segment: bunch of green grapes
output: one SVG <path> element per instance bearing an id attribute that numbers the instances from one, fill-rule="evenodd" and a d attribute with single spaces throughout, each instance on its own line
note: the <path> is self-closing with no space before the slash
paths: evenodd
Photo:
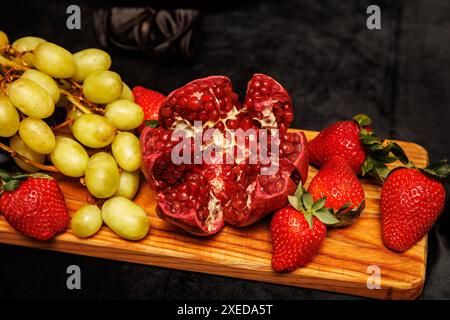
<path id="1" fill-rule="evenodd" d="M 139 170 L 141 163 L 141 155 L 139 141 L 133 131 L 143 122 L 144 114 L 139 105 L 135 104 L 131 90 L 116 72 L 110 71 L 111 59 L 107 52 L 97 49 L 86 49 L 73 54 L 58 45 L 36 37 L 23 37 L 10 44 L 7 35 L 0 30 L 0 136 L 9 138 L 9 146 L 0 144 L 1 149 L 10 151 L 18 167 L 28 172 L 34 172 L 42 169 L 59 172 L 68 177 L 79 178 L 86 186 L 89 192 L 96 198 L 109 198 L 118 195 L 132 200 L 139 187 Z M 57 107 L 67 108 L 67 120 L 51 128 L 45 120 L 52 116 Z"/>

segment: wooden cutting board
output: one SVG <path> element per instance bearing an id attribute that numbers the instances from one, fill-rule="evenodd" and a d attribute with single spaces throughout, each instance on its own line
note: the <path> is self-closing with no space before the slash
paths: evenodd
<path id="1" fill-rule="evenodd" d="M 36 248 L 165 267 L 287 285 L 303 287 L 382 299 L 414 299 L 421 293 L 425 278 L 427 246 L 426 236 L 416 245 L 402 254 L 394 253 L 383 246 L 381 238 L 379 205 L 380 187 L 364 178 L 363 185 L 366 196 L 366 208 L 359 218 L 352 226 L 337 230 L 331 230 L 314 260 L 305 267 L 289 273 L 276 273 L 271 270 L 271 240 L 268 226 L 270 219 L 266 218 L 252 226 L 241 228 L 226 226 L 220 233 L 208 238 L 199 238 L 188 234 L 158 218 L 155 212 L 155 193 L 148 184 L 143 182 L 135 201 L 145 209 L 149 216 L 151 228 L 147 237 L 140 241 L 134 242 L 121 239 L 105 226 L 93 237 L 86 239 L 77 238 L 70 229 L 48 242 L 40 242 L 23 237 L 8 225 L 3 216 L 0 216 L 0 242 L 10 244 Z M 88 192 L 75 180 L 56 176 L 66 197 L 66 202 L 71 215 L 86 202 Z M 428 163 L 428 154 L 424 148 L 414 143 L 399 142 L 411 160 L 421 167 Z M 374 270 L 380 270 L 380 289 L 368 289 L 367 283 L 376 284 Z M 308 183 L 318 170 L 310 167 Z M 314 137 L 318 132 L 305 131 L 308 140 Z"/>

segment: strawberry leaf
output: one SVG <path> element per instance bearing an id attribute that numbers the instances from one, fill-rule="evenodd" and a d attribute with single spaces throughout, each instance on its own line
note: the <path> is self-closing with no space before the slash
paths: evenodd
<path id="1" fill-rule="evenodd" d="M 321 198 L 315 202 L 312 206 L 312 210 L 315 211 L 320 209 L 324 206 L 326 201 L 326 197 L 322 197 L 324 198 Z"/>
<path id="2" fill-rule="evenodd" d="M 444 183 L 449 183 L 450 181 L 450 164 L 448 164 L 446 159 L 431 164 L 425 168 L 421 170 L 426 174 L 432 178 L 436 179 Z"/>
<path id="3" fill-rule="evenodd" d="M 379 137 L 372 132 L 362 129 L 359 134 L 360 140 L 366 152 L 366 158 L 364 162 L 361 166 L 361 172 L 362 176 L 370 175 L 382 183 L 385 181 L 390 172 L 386 165 L 387 164 L 400 160 L 404 165 L 413 165 L 409 160 L 404 151 L 400 146 L 400 145 L 394 142 L 390 142 L 386 143 L 385 140 Z"/>
<path id="4" fill-rule="evenodd" d="M 299 198 L 296 197 L 291 195 L 288 195 L 288 200 L 289 202 L 292 206 L 293 207 L 297 210 L 300 210 L 301 206 Z"/>
<path id="5" fill-rule="evenodd" d="M 305 219 L 307 222 L 311 230 L 312 228 L 313 230 L 313 217 L 312 213 L 308 212 L 307 211 L 304 215 Z"/>
<path id="6" fill-rule="evenodd" d="M 402 148 L 398 144 L 394 142 L 393 144 L 392 142 L 392 147 L 391 151 L 402 163 L 406 165 L 407 164 L 410 162 L 406 154 Z"/>
<path id="7" fill-rule="evenodd" d="M 325 208 L 322 208 L 317 211 L 314 214 L 321 222 L 327 225 L 331 225 L 339 223 L 339 220 Z"/>
<path id="8" fill-rule="evenodd" d="M 398 158 L 394 156 L 381 156 L 377 158 L 377 160 L 382 162 L 383 163 L 388 163 L 386 164 L 392 163 L 398 160 Z"/>
<path id="9" fill-rule="evenodd" d="M 335 213 L 337 214 L 342 212 L 351 206 L 352 204 L 351 202 L 347 202 Z"/>
<path id="10" fill-rule="evenodd" d="M 363 200 L 357 207 L 350 210 L 346 210 L 351 206 L 350 202 L 347 203 L 343 206 L 334 214 L 337 219 L 340 220 L 338 224 L 333 225 L 333 227 L 344 227 L 352 224 L 361 213 L 365 206 L 365 200 Z"/>
<path id="11" fill-rule="evenodd" d="M 12 178 L 11 175 L 6 171 L 2 169 L 0 169 L 0 178 L 3 182 L 7 183 L 8 182 L 13 179 Z"/>
<path id="12" fill-rule="evenodd" d="M 144 125 L 150 127 L 150 128 L 154 128 L 158 127 L 159 124 L 157 120 L 145 120 L 144 123 Z"/>
<path id="13" fill-rule="evenodd" d="M 367 147 L 373 145 L 377 145 L 381 144 L 380 140 L 377 137 L 370 134 L 359 133 L 360 139 L 360 141 Z"/>
<path id="14" fill-rule="evenodd" d="M 375 169 L 377 176 L 377 177 L 381 179 L 381 181 L 385 181 L 390 172 L 386 165 L 385 165 L 381 162 L 375 164 Z"/>
<path id="15" fill-rule="evenodd" d="M 24 180 L 28 179 L 29 175 L 28 174 L 20 173 L 16 173 L 12 175 L 12 178 L 16 180 Z"/>
<path id="16" fill-rule="evenodd" d="M 367 126 L 371 124 L 372 124 L 372 119 L 368 116 L 364 114 L 358 114 L 353 117 L 353 121 L 354 120 L 358 123 L 360 127 Z"/>
<path id="17" fill-rule="evenodd" d="M 374 163 L 375 163 L 373 159 L 369 156 L 367 156 L 364 162 L 361 166 L 361 171 L 363 176 L 364 176 L 371 171 L 374 167 Z"/>
<path id="18" fill-rule="evenodd" d="M 8 191 L 11 192 L 17 189 L 20 185 L 20 181 L 18 180 L 12 180 L 4 184 L 3 185 L 2 187 L 4 191 Z"/>
<path id="19" fill-rule="evenodd" d="M 309 211 L 312 207 L 314 201 L 312 195 L 309 193 L 305 192 L 302 199 L 304 207 L 305 207 L 306 211 Z"/>
<path id="20" fill-rule="evenodd" d="M 301 199 L 303 196 L 303 189 L 302 182 L 300 181 L 294 194 L 295 197 L 299 199 Z"/>

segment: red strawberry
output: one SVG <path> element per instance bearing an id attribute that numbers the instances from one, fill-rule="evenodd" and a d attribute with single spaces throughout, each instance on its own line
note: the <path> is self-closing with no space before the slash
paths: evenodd
<path id="1" fill-rule="evenodd" d="M 324 164 L 320 170 L 311 181 L 307 191 L 312 194 L 314 201 L 326 196 L 325 208 L 331 208 L 340 222 L 333 226 L 345 226 L 351 224 L 364 208 L 365 204 L 365 194 L 360 182 L 352 169 L 346 160 L 339 156 L 333 156 Z"/>
<path id="2" fill-rule="evenodd" d="M 270 227 L 273 247 L 272 266 L 275 271 L 291 271 L 310 262 L 317 253 L 326 235 L 326 224 L 334 224 L 339 222 L 328 210 L 323 207 L 326 199 L 321 199 L 314 204 L 311 195 L 303 190 L 301 182 L 294 196 L 289 196 L 289 201 L 292 206 L 286 207 L 276 212 L 272 219 Z"/>
<path id="3" fill-rule="evenodd" d="M 166 97 L 162 94 L 156 91 L 151 90 L 140 86 L 136 86 L 132 90 L 136 103 L 141 106 L 144 112 L 144 120 L 158 120 L 159 116 L 159 107 L 162 102 Z M 144 125 L 139 126 L 139 131 L 143 130 Z"/>
<path id="4" fill-rule="evenodd" d="M 441 182 L 434 178 L 447 179 L 450 172 L 450 166 L 444 162 L 434 165 L 421 170 L 414 168 L 402 168 L 394 170 L 388 177 L 382 189 L 380 203 L 383 241 L 386 246 L 391 249 L 398 252 L 402 252 L 410 248 L 422 238 L 431 228 L 443 209 L 445 198 L 445 190 Z"/>
<path id="5" fill-rule="evenodd" d="M 318 136 L 309 142 L 310 157 L 311 162 L 321 167 L 326 162 L 332 157 L 338 155 L 345 158 L 353 170 L 357 173 L 361 172 L 360 168 L 366 157 L 366 153 L 362 144 L 359 139 L 360 126 L 353 120 L 348 120 L 335 123 L 320 132 Z"/>
<path id="6" fill-rule="evenodd" d="M 310 162 L 320 167 L 324 165 L 331 157 L 338 155 L 345 159 L 349 164 L 356 174 L 360 174 L 364 175 L 369 174 L 382 181 L 386 178 L 389 172 L 385 164 L 395 161 L 399 159 L 403 161 L 404 153 L 398 144 L 390 142 L 386 146 L 383 140 L 375 135 L 370 127 L 372 120 L 366 115 L 357 115 L 351 120 L 337 122 L 324 129 L 313 139 L 309 142 L 308 147 L 310 154 Z"/>
<path id="7" fill-rule="evenodd" d="M 39 240 L 49 240 L 57 234 L 65 230 L 69 221 L 69 217 L 63 195 L 57 183 L 52 177 L 43 174 L 21 175 L 10 175 L 3 171 L 1 173 L 3 192 L 0 197 L 0 210 L 4 215 L 6 219 L 13 228 L 24 235 Z"/>

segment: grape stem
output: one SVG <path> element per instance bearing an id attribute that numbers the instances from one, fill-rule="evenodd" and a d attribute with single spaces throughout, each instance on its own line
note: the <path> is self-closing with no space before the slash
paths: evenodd
<path id="1" fill-rule="evenodd" d="M 63 122 L 53 127 L 52 128 L 53 131 L 55 131 L 63 128 L 73 123 L 74 121 L 74 119 L 68 119 Z"/>
<path id="2" fill-rule="evenodd" d="M 21 65 L 13 61 L 6 58 L 2 55 L 0 55 L 0 64 L 15 68 L 16 69 L 23 70 L 21 71 L 26 71 L 30 69 L 29 67 Z"/>
<path id="3" fill-rule="evenodd" d="M 41 170 L 55 173 L 59 173 L 59 171 L 56 167 L 48 165 L 41 164 L 33 161 L 24 156 L 23 156 L 15 151 L 11 148 L 4 144 L 0 142 L 0 149 L 1 149 L 8 153 L 13 157 L 16 157 L 20 159 L 26 163 Z"/>
<path id="4" fill-rule="evenodd" d="M 64 95 L 66 96 L 66 97 L 70 102 L 74 104 L 74 106 L 81 110 L 83 113 L 87 113 L 91 114 L 92 112 L 91 110 L 79 102 L 71 93 L 64 89 L 60 88 L 60 92 Z"/>

